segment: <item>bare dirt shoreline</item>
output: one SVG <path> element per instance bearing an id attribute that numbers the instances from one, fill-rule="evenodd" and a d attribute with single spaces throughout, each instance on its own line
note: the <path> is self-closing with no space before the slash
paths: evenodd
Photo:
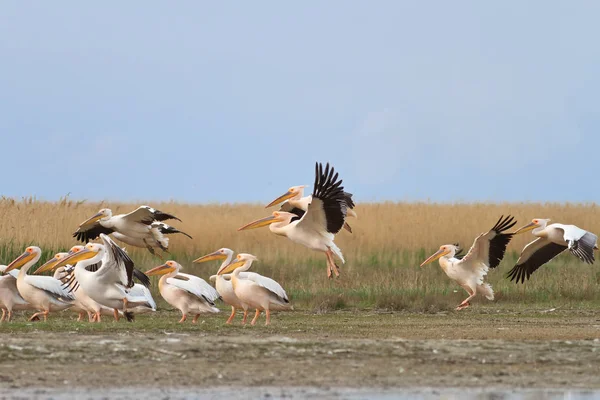
<path id="1" fill-rule="evenodd" d="M 142 387 L 148 388 L 273 387 L 359 388 L 428 387 L 567 388 L 600 389 L 600 318 L 592 311 L 563 310 L 554 312 L 502 313 L 481 312 L 432 314 L 374 313 L 365 312 L 324 314 L 292 313 L 277 316 L 272 327 L 224 327 L 222 318 L 207 318 L 203 324 L 180 326 L 172 322 L 176 316 L 165 313 L 140 321 L 140 326 L 108 323 L 103 327 L 80 331 L 71 320 L 54 323 L 65 328 L 57 330 L 52 321 L 45 324 L 1 325 L 0 330 L 0 389 L 85 387 L 92 388 Z"/>

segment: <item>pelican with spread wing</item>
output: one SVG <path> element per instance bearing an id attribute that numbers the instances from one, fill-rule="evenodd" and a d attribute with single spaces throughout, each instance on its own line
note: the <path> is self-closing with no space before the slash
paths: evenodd
<path id="1" fill-rule="evenodd" d="M 458 245 L 442 245 L 438 251 L 425 260 L 421 265 L 421 267 L 438 259 L 441 267 L 448 276 L 466 290 L 469 295 L 455 310 L 460 310 L 470 306 L 470 302 L 478 293 L 490 300 L 494 300 L 494 293 L 490 283 L 484 283 L 484 279 L 488 272 L 489 268 L 497 268 L 504 256 L 507 246 L 514 234 L 504 232 L 517 224 L 513 217 L 508 216 L 505 218 L 501 217 L 491 230 L 478 236 L 467 254 L 461 260 L 455 257 L 459 250 Z"/>
<path id="2" fill-rule="evenodd" d="M 62 282 L 52 277 L 46 276 L 27 275 L 28 270 L 39 261 L 42 253 L 40 248 L 36 246 L 30 246 L 25 249 L 24 253 L 6 267 L 5 274 L 16 268 L 21 268 L 17 277 L 16 283 L 19 292 L 23 299 L 29 303 L 32 307 L 38 311 L 30 319 L 30 321 L 35 320 L 41 316 L 46 320 L 50 311 L 60 311 L 71 307 L 73 298 L 71 294 L 63 288 Z"/>
<path id="3" fill-rule="evenodd" d="M 266 315 L 266 320 L 265 325 L 270 325 L 270 319 L 271 311 L 284 310 L 290 310 L 292 307 L 285 291 L 281 285 L 272 279 L 255 273 L 247 272 L 254 261 L 258 258 L 250 254 L 241 253 L 236 256 L 235 261 L 219 271 L 220 275 L 227 274 L 231 274 L 231 283 L 236 296 L 240 300 L 246 317 L 249 308 L 256 309 L 255 316 L 251 322 L 251 326 L 255 324 L 261 312 L 264 311 Z M 244 274 L 243 278 L 240 274 Z"/>
<path id="4" fill-rule="evenodd" d="M 519 234 L 530 231 L 537 238 L 525 246 L 515 266 L 509 271 L 508 276 L 512 281 L 523 283 L 527 279 L 529 279 L 532 273 L 567 249 L 575 256 L 584 262 L 591 264 L 595 262 L 594 251 L 597 247 L 597 236 L 574 225 L 567 225 L 556 223 L 548 225 L 551 219 L 544 219 L 536 218 L 530 223 L 517 230 L 514 234 Z"/>
<path id="5" fill-rule="evenodd" d="M 348 206 L 348 197 L 337 174 L 328 163 L 324 170 L 322 164 L 317 163 L 312 197 L 305 213 L 300 217 L 293 213 L 276 211 L 270 216 L 250 223 L 237 230 L 243 230 L 269 226 L 270 231 L 278 235 L 286 237 L 294 242 L 301 244 L 313 250 L 325 253 L 327 258 L 327 275 L 330 279 L 333 273 L 339 277 L 339 268 L 335 262 L 334 255 L 338 257 L 343 263 L 345 262 L 341 250 L 334 244 L 334 237 L 342 228 L 346 218 Z"/>
<path id="6" fill-rule="evenodd" d="M 146 248 L 153 254 L 155 254 L 154 248 L 157 247 L 164 251 L 168 251 L 169 240 L 163 235 L 174 233 L 181 233 L 191 238 L 188 234 L 182 232 L 166 224 L 160 224 L 160 222 L 171 219 L 182 221 L 175 216 L 144 205 L 127 214 L 113 215 L 111 210 L 107 208 L 102 209 L 97 213 L 85 221 L 81 223 L 78 229 L 73 235 L 77 240 L 85 243 L 96 238 L 101 234 L 114 234 L 115 238 L 128 244 L 138 247 Z"/>
<path id="7" fill-rule="evenodd" d="M 146 272 L 148 276 L 158 275 L 162 275 L 159 281 L 159 290 L 162 296 L 167 302 L 181 311 L 182 317 L 179 322 L 182 323 L 186 321 L 188 313 L 196 314 L 192 322 L 195 324 L 202 313 L 218 313 L 219 309 L 215 307 L 215 302 L 219 297 L 217 291 L 205 281 L 197 276 L 181 273 L 182 266 L 176 262 L 171 260 Z"/>

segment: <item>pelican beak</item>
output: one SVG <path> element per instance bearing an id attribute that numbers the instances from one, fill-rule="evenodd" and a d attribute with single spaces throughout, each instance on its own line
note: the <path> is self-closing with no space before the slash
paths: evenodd
<path id="1" fill-rule="evenodd" d="M 163 264 L 161 265 L 151 269 L 146 272 L 146 275 L 151 276 L 161 275 L 165 275 L 175 271 L 175 268 L 167 264 Z"/>
<path id="2" fill-rule="evenodd" d="M 228 257 L 227 256 L 219 251 L 216 251 L 212 253 L 198 258 L 193 261 L 193 263 L 201 263 L 210 261 L 215 260 L 220 260 L 225 259 Z"/>
<path id="3" fill-rule="evenodd" d="M 279 222 L 280 220 L 278 216 L 273 215 L 271 216 L 260 219 L 238 228 L 238 231 L 249 229 L 253 229 L 269 225 L 276 222 Z"/>
<path id="4" fill-rule="evenodd" d="M 296 193 L 292 192 L 288 190 L 286 193 L 280 196 L 267 205 L 265 208 L 268 208 L 281 203 L 287 200 L 296 196 Z"/>
<path id="5" fill-rule="evenodd" d="M 54 269 L 70 264 L 73 265 L 78 262 L 84 260 L 92 258 L 98 254 L 97 252 L 84 248 L 83 250 L 76 252 L 72 253 L 68 256 L 64 258 L 55 265 Z"/>
<path id="6" fill-rule="evenodd" d="M 234 271 L 236 269 L 244 265 L 245 261 L 234 261 L 228 265 L 221 268 L 219 270 L 216 275 L 221 275 L 230 273 Z"/>
<path id="7" fill-rule="evenodd" d="M 30 261 L 35 257 L 35 253 L 30 253 L 26 251 L 16 259 L 9 264 L 3 273 L 7 273 L 12 270 L 16 268 L 18 268 L 24 265 Z"/>
<path id="8" fill-rule="evenodd" d="M 92 224 L 104 217 L 105 216 L 101 213 L 97 213 L 88 219 L 83 222 L 79 225 L 81 227 Z"/>
<path id="9" fill-rule="evenodd" d="M 50 271 L 54 270 L 54 267 L 60 262 L 60 258 L 56 258 L 56 256 L 55 256 L 37 269 L 34 273 L 34 274 L 38 274 L 46 271 Z"/>
<path id="10" fill-rule="evenodd" d="M 451 252 L 448 250 L 439 249 L 439 250 L 428 258 L 422 263 L 420 264 L 420 268 L 421 267 L 434 261 Z"/>
<path id="11" fill-rule="evenodd" d="M 537 226 L 538 225 L 532 222 L 520 228 L 514 232 L 514 236 L 515 235 L 529 231 L 535 229 Z"/>

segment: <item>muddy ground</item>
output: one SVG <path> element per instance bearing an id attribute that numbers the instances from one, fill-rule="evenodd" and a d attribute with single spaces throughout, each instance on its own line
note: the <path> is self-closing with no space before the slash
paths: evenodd
<path id="1" fill-rule="evenodd" d="M 184 387 L 261 386 L 344 387 L 477 387 L 600 388 L 600 312 L 570 310 L 501 312 L 488 309 L 461 313 L 419 314 L 359 312 L 317 314 L 295 312 L 276 315 L 271 326 L 223 326 L 223 316 L 205 318 L 198 324 L 178 325 L 176 313 L 162 313 L 149 317 L 142 316 L 133 324 L 108 322 L 93 326 L 78 323 L 64 316 L 45 323 L 18 322 L 0 325 L 0 389 L 81 387 L 90 388 L 107 388 L 141 386 L 145 388 Z"/>

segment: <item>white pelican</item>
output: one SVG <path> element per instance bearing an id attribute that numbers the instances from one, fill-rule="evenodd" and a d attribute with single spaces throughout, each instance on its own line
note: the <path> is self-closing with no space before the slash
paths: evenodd
<path id="1" fill-rule="evenodd" d="M 494 293 L 490 284 L 484 283 L 484 279 L 488 272 L 489 268 L 497 268 L 505 254 L 506 248 L 514 233 L 502 233 L 515 225 L 516 221 L 510 215 L 505 218 L 501 217 L 491 230 L 478 236 L 467 254 L 461 259 L 454 258 L 459 249 L 458 245 L 444 245 L 421 264 L 421 267 L 438 259 L 441 267 L 448 276 L 466 290 L 469 295 L 455 310 L 460 310 L 470 306 L 470 300 L 478 293 L 490 300 L 494 300 Z"/>
<path id="2" fill-rule="evenodd" d="M 203 256 L 193 261 L 195 263 L 201 263 L 216 260 L 223 260 L 223 261 L 216 275 L 211 276 L 210 280 L 215 282 L 215 287 L 222 300 L 232 308 L 231 314 L 225 323 L 229 324 L 232 323 L 236 313 L 236 309 L 243 309 L 242 302 L 237 297 L 234 292 L 231 280 L 231 275 L 227 274 L 220 274 L 231 262 L 234 254 L 233 250 L 226 248 L 222 248 L 212 253 L 204 256 Z M 239 275 L 240 279 L 246 279 L 249 273 L 244 272 Z M 246 324 L 247 314 L 247 310 L 245 310 L 242 324 Z"/>
<path id="3" fill-rule="evenodd" d="M 312 200 L 312 196 L 304 196 L 304 189 L 309 186 L 305 185 L 301 185 L 299 186 L 294 186 L 289 188 L 287 192 L 271 202 L 265 207 L 268 208 L 274 206 L 283 202 L 279 210 L 283 212 L 289 212 L 297 215 L 300 219 L 308 209 L 308 207 Z M 347 204 L 347 216 L 356 217 L 358 216 L 354 211 L 355 204 L 352 199 L 352 194 L 344 191 L 346 206 Z M 352 234 L 352 229 L 348 223 L 344 222 L 343 228 Z"/>
<path id="4" fill-rule="evenodd" d="M 27 275 L 27 273 L 32 266 L 37 263 L 41 256 L 41 248 L 34 246 L 28 246 L 24 253 L 7 266 L 5 272 L 7 273 L 13 269 L 21 267 L 17 279 L 17 287 L 20 294 L 34 309 L 39 310 L 30 319 L 30 321 L 34 320 L 41 315 L 45 322 L 50 311 L 60 311 L 71 307 L 72 296 L 62 287 L 62 283 L 52 277 L 46 276 L 37 276 Z"/>
<path id="5" fill-rule="evenodd" d="M 202 313 L 218 313 L 219 309 L 215 307 L 214 301 L 218 299 L 219 295 L 215 289 L 202 279 L 193 275 L 185 274 L 180 273 L 182 266 L 175 261 L 169 260 L 169 261 L 146 272 L 148 276 L 158 275 L 162 275 L 159 281 L 159 290 L 163 298 L 171 305 L 181 311 L 182 317 L 178 323 L 186 321 L 188 313 L 196 314 L 192 322 L 195 324 Z M 179 275 L 183 277 L 185 280 L 174 278 Z"/>
<path id="6" fill-rule="evenodd" d="M 339 269 L 334 259 L 334 254 L 344 263 L 344 259 L 340 249 L 334 244 L 334 236 L 342 229 L 347 213 L 347 197 L 341 185 L 342 180 L 337 180 L 338 174 L 327 164 L 324 172 L 321 163 L 317 163 L 315 181 L 311 201 L 305 214 L 300 218 L 295 214 L 287 212 L 273 212 L 272 216 L 260 219 L 250 223 L 237 230 L 251 229 L 269 225 L 271 232 L 281 236 L 285 236 L 294 242 L 301 244 L 313 250 L 325 253 L 327 258 L 327 275 L 330 279 L 333 273 L 339 277 Z"/>
<path id="7" fill-rule="evenodd" d="M 13 310 L 29 310 L 33 307 L 26 302 L 19 293 L 16 282 L 20 270 L 13 270 L 6 275 L 0 276 L 0 308 L 2 311 L 2 315 L 0 322 L 8 321 L 9 322 L 12 320 Z M 6 265 L 0 265 L 0 273 L 4 273 L 6 269 Z"/>
<path id="8" fill-rule="evenodd" d="M 166 213 L 144 205 L 127 214 L 122 214 L 113 216 L 111 210 L 107 208 L 102 209 L 97 213 L 85 221 L 81 223 L 78 229 L 72 236 L 82 242 L 87 242 L 98 237 L 101 234 L 107 234 L 119 233 L 117 238 L 131 245 L 139 247 L 145 247 L 154 255 L 154 247 L 158 247 L 164 251 L 168 251 L 168 239 L 164 237 L 163 233 L 164 227 L 152 223 L 172 219 L 181 220 L 173 215 Z M 173 231 L 164 233 L 177 233 Z"/>
<path id="9" fill-rule="evenodd" d="M 221 269 L 218 274 L 224 274 L 231 273 L 231 281 L 235 294 L 241 302 L 246 316 L 249 308 L 256 308 L 256 313 L 250 325 L 254 325 L 259 317 L 261 311 L 265 311 L 266 317 L 266 325 L 270 325 L 270 314 L 271 310 L 275 311 L 282 310 L 288 310 L 292 308 L 286 293 L 279 283 L 270 278 L 254 273 L 245 272 L 250 268 L 253 262 L 259 260 L 251 254 L 241 253 L 236 256 L 236 261 Z M 245 278 L 240 277 L 240 273 L 245 273 Z"/>
<path id="10" fill-rule="evenodd" d="M 524 247 L 518 260 L 516 265 L 508 273 L 507 277 L 514 281 L 523 283 L 525 280 L 530 278 L 531 274 L 541 266 L 548 262 L 567 249 L 574 255 L 581 260 L 591 265 L 595 260 L 593 252 L 597 247 L 597 236 L 574 225 L 565 225 L 557 223 L 548 225 L 549 219 L 536 218 L 532 222 L 522 227 L 515 232 L 515 235 L 526 232 L 531 230 L 536 239 Z"/>
<path id="11" fill-rule="evenodd" d="M 169 241 L 169 237 L 164 237 L 159 241 L 154 236 L 142 239 L 142 238 L 131 237 L 115 231 L 113 234 L 114 238 L 122 242 L 135 247 L 147 248 L 149 246 L 152 248 L 168 248 Z M 171 226 L 163 222 L 155 221 L 150 225 L 152 231 L 157 230 L 163 235 L 180 233 L 191 239 L 194 239 L 190 235 Z"/>
<path id="12" fill-rule="evenodd" d="M 113 315 L 117 321 L 119 317 L 119 310 L 121 310 L 128 321 L 132 321 L 134 316 L 131 308 L 142 306 L 153 309 L 153 305 L 146 296 L 132 295 L 128 290 L 133 286 L 134 264 L 125 251 L 121 248 L 105 234 L 99 234 L 104 244 L 88 243 L 83 250 L 69 255 L 53 267 L 57 268 L 69 264 L 75 265 L 74 273 L 77 283 L 88 296 L 99 304 L 113 309 Z M 96 271 L 90 271 L 85 268 L 101 262 Z"/>

